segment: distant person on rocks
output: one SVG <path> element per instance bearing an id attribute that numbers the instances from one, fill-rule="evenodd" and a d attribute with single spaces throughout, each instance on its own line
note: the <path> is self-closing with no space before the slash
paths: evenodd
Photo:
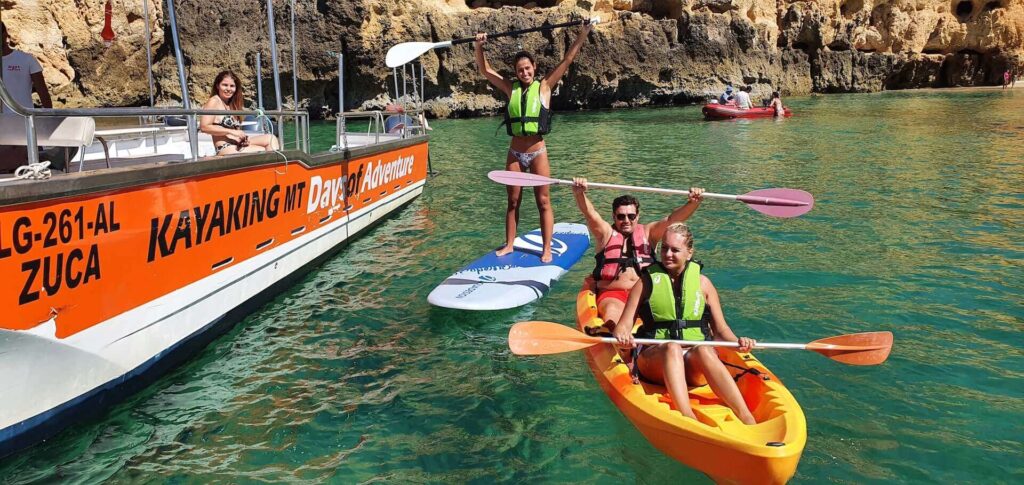
<path id="1" fill-rule="evenodd" d="M 211 135 L 217 155 L 223 155 L 247 152 L 275 151 L 280 149 L 279 140 L 272 134 L 265 134 L 250 136 L 242 130 L 240 117 L 232 115 L 219 116 L 211 115 L 203 115 L 200 119 L 200 131 Z M 239 111 L 244 109 L 244 94 L 242 85 L 237 75 L 230 71 L 222 71 L 216 76 L 211 91 L 211 96 L 202 109 L 209 110 Z"/>
<path id="2" fill-rule="evenodd" d="M 30 108 L 34 106 L 32 96 L 33 91 L 39 95 L 40 103 L 43 108 L 52 108 L 52 102 L 43 75 L 41 65 L 33 56 L 25 52 L 15 49 L 10 45 L 7 31 L 4 23 L 0 21 L 0 46 L 2 46 L 2 78 L 5 86 L 11 97 L 21 105 Z M 26 163 L 27 155 L 25 146 L 0 146 L 0 173 L 9 172 Z M 4 105 L 2 111 L 7 116 L 14 115 L 12 109 Z"/>
<path id="3" fill-rule="evenodd" d="M 772 94 L 772 98 L 769 104 L 769 107 L 773 108 L 775 113 L 775 117 L 784 117 L 784 107 L 780 95 L 779 91 L 774 91 Z"/>
<path id="4" fill-rule="evenodd" d="M 734 99 L 733 94 L 733 87 L 730 85 L 728 85 L 725 90 L 725 91 L 718 99 L 718 103 L 721 105 L 726 105 L 732 103 Z"/>
<path id="5" fill-rule="evenodd" d="M 536 75 L 536 63 L 532 55 L 524 51 L 519 52 L 513 57 L 514 79 L 506 79 L 491 67 L 485 57 L 483 47 L 487 40 L 487 33 L 477 33 L 475 41 L 475 55 L 478 71 L 495 87 L 510 98 L 505 108 L 505 120 L 502 124 L 507 126 L 507 132 L 511 140 L 505 163 L 506 170 L 531 173 L 546 176 L 550 176 L 550 165 L 543 136 L 550 131 L 550 102 L 553 91 L 579 52 L 593 26 L 589 23 L 584 26 L 564 57 L 547 75 L 539 79 Z M 540 216 L 543 248 L 540 260 L 546 264 L 552 261 L 551 243 L 554 221 L 548 186 L 536 186 L 533 191 Z M 516 237 L 522 191 L 521 187 L 507 186 L 506 233 L 506 244 L 495 252 L 498 257 L 513 252 L 513 245 Z"/>
<path id="6" fill-rule="evenodd" d="M 739 109 L 749 109 L 753 107 L 750 96 L 751 88 L 750 86 L 745 86 L 738 91 L 736 95 L 736 104 Z"/>

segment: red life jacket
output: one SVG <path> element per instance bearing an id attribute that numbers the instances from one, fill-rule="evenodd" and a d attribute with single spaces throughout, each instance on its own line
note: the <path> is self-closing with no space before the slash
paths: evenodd
<path id="1" fill-rule="evenodd" d="M 629 239 L 625 238 L 623 234 L 613 229 L 613 233 L 602 250 L 596 254 L 596 264 L 593 274 L 594 281 L 612 281 L 627 268 L 632 267 L 639 274 L 641 270 L 655 261 L 652 255 L 652 248 L 649 242 L 643 225 L 637 224 Z"/>

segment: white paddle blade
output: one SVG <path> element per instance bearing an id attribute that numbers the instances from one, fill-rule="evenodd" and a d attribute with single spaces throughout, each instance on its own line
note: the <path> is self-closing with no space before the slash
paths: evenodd
<path id="1" fill-rule="evenodd" d="M 392 68 L 403 65 L 417 58 L 423 54 L 435 48 L 450 46 L 450 42 L 435 43 L 425 42 L 406 42 L 394 46 L 388 50 L 385 61 L 387 67 Z"/>
<path id="2" fill-rule="evenodd" d="M 597 16 L 595 16 L 590 19 L 590 24 L 592 25 L 596 25 L 600 23 L 600 18 Z"/>

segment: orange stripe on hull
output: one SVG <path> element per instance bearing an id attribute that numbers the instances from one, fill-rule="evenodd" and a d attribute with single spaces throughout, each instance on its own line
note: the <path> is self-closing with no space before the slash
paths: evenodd
<path id="1" fill-rule="evenodd" d="M 4 313 L 0 320 L 0 329 L 28 330 L 50 319 L 56 311 L 56 338 L 66 338 L 99 323 L 328 224 L 334 223 L 427 178 L 427 143 L 423 143 L 336 164 L 311 169 L 299 162 L 279 163 L 92 194 L 0 208 L 0 292 Z"/>

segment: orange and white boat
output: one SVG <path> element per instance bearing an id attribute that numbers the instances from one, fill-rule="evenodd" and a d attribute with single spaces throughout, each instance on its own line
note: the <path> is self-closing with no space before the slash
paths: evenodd
<path id="1" fill-rule="evenodd" d="M 250 311 L 345 244 L 422 194 L 428 171 L 428 137 L 411 125 L 396 133 L 385 133 L 382 112 L 341 115 L 338 121 L 338 147 L 322 154 L 298 149 L 308 146 L 307 114 L 281 110 L 258 114 L 278 117 L 293 116 L 299 135 L 294 150 L 204 158 L 194 150 L 200 140 L 193 121 L 184 130 L 191 152 L 103 160 L 102 169 L 55 173 L 47 179 L 6 180 L 0 186 L 0 382 L 4 402 L 0 408 L 0 457 L 33 444 L 82 417 L 108 408 L 113 401 L 135 390 L 194 353 Z M 43 110 L 16 105 L 0 81 L 0 97 L 22 117 L 29 161 L 35 162 L 35 143 L 84 151 L 95 142 L 95 116 L 203 115 L 204 111 L 185 108 L 140 108 Z M 368 116 L 378 131 L 345 132 L 346 117 Z M 154 139 L 152 130 L 141 130 L 142 139 Z"/>
<path id="2" fill-rule="evenodd" d="M 663 386 L 642 381 L 638 384 L 633 383 L 629 368 L 611 344 L 599 344 L 585 349 L 588 363 L 597 381 L 612 401 L 653 446 L 672 458 L 707 475 L 718 483 L 757 484 L 778 484 L 787 482 L 794 474 L 806 442 L 806 421 L 799 404 L 778 378 L 750 353 L 739 353 L 729 348 L 717 348 L 720 357 L 733 372 L 740 390 L 757 423 L 750 426 L 743 424 L 706 384 L 691 388 L 689 392 L 690 404 L 698 420 L 685 417 L 674 407 L 671 397 Z M 594 294 L 586 283 L 577 297 L 577 326 L 581 330 L 588 326 L 600 327 L 603 322 L 598 313 Z"/>

